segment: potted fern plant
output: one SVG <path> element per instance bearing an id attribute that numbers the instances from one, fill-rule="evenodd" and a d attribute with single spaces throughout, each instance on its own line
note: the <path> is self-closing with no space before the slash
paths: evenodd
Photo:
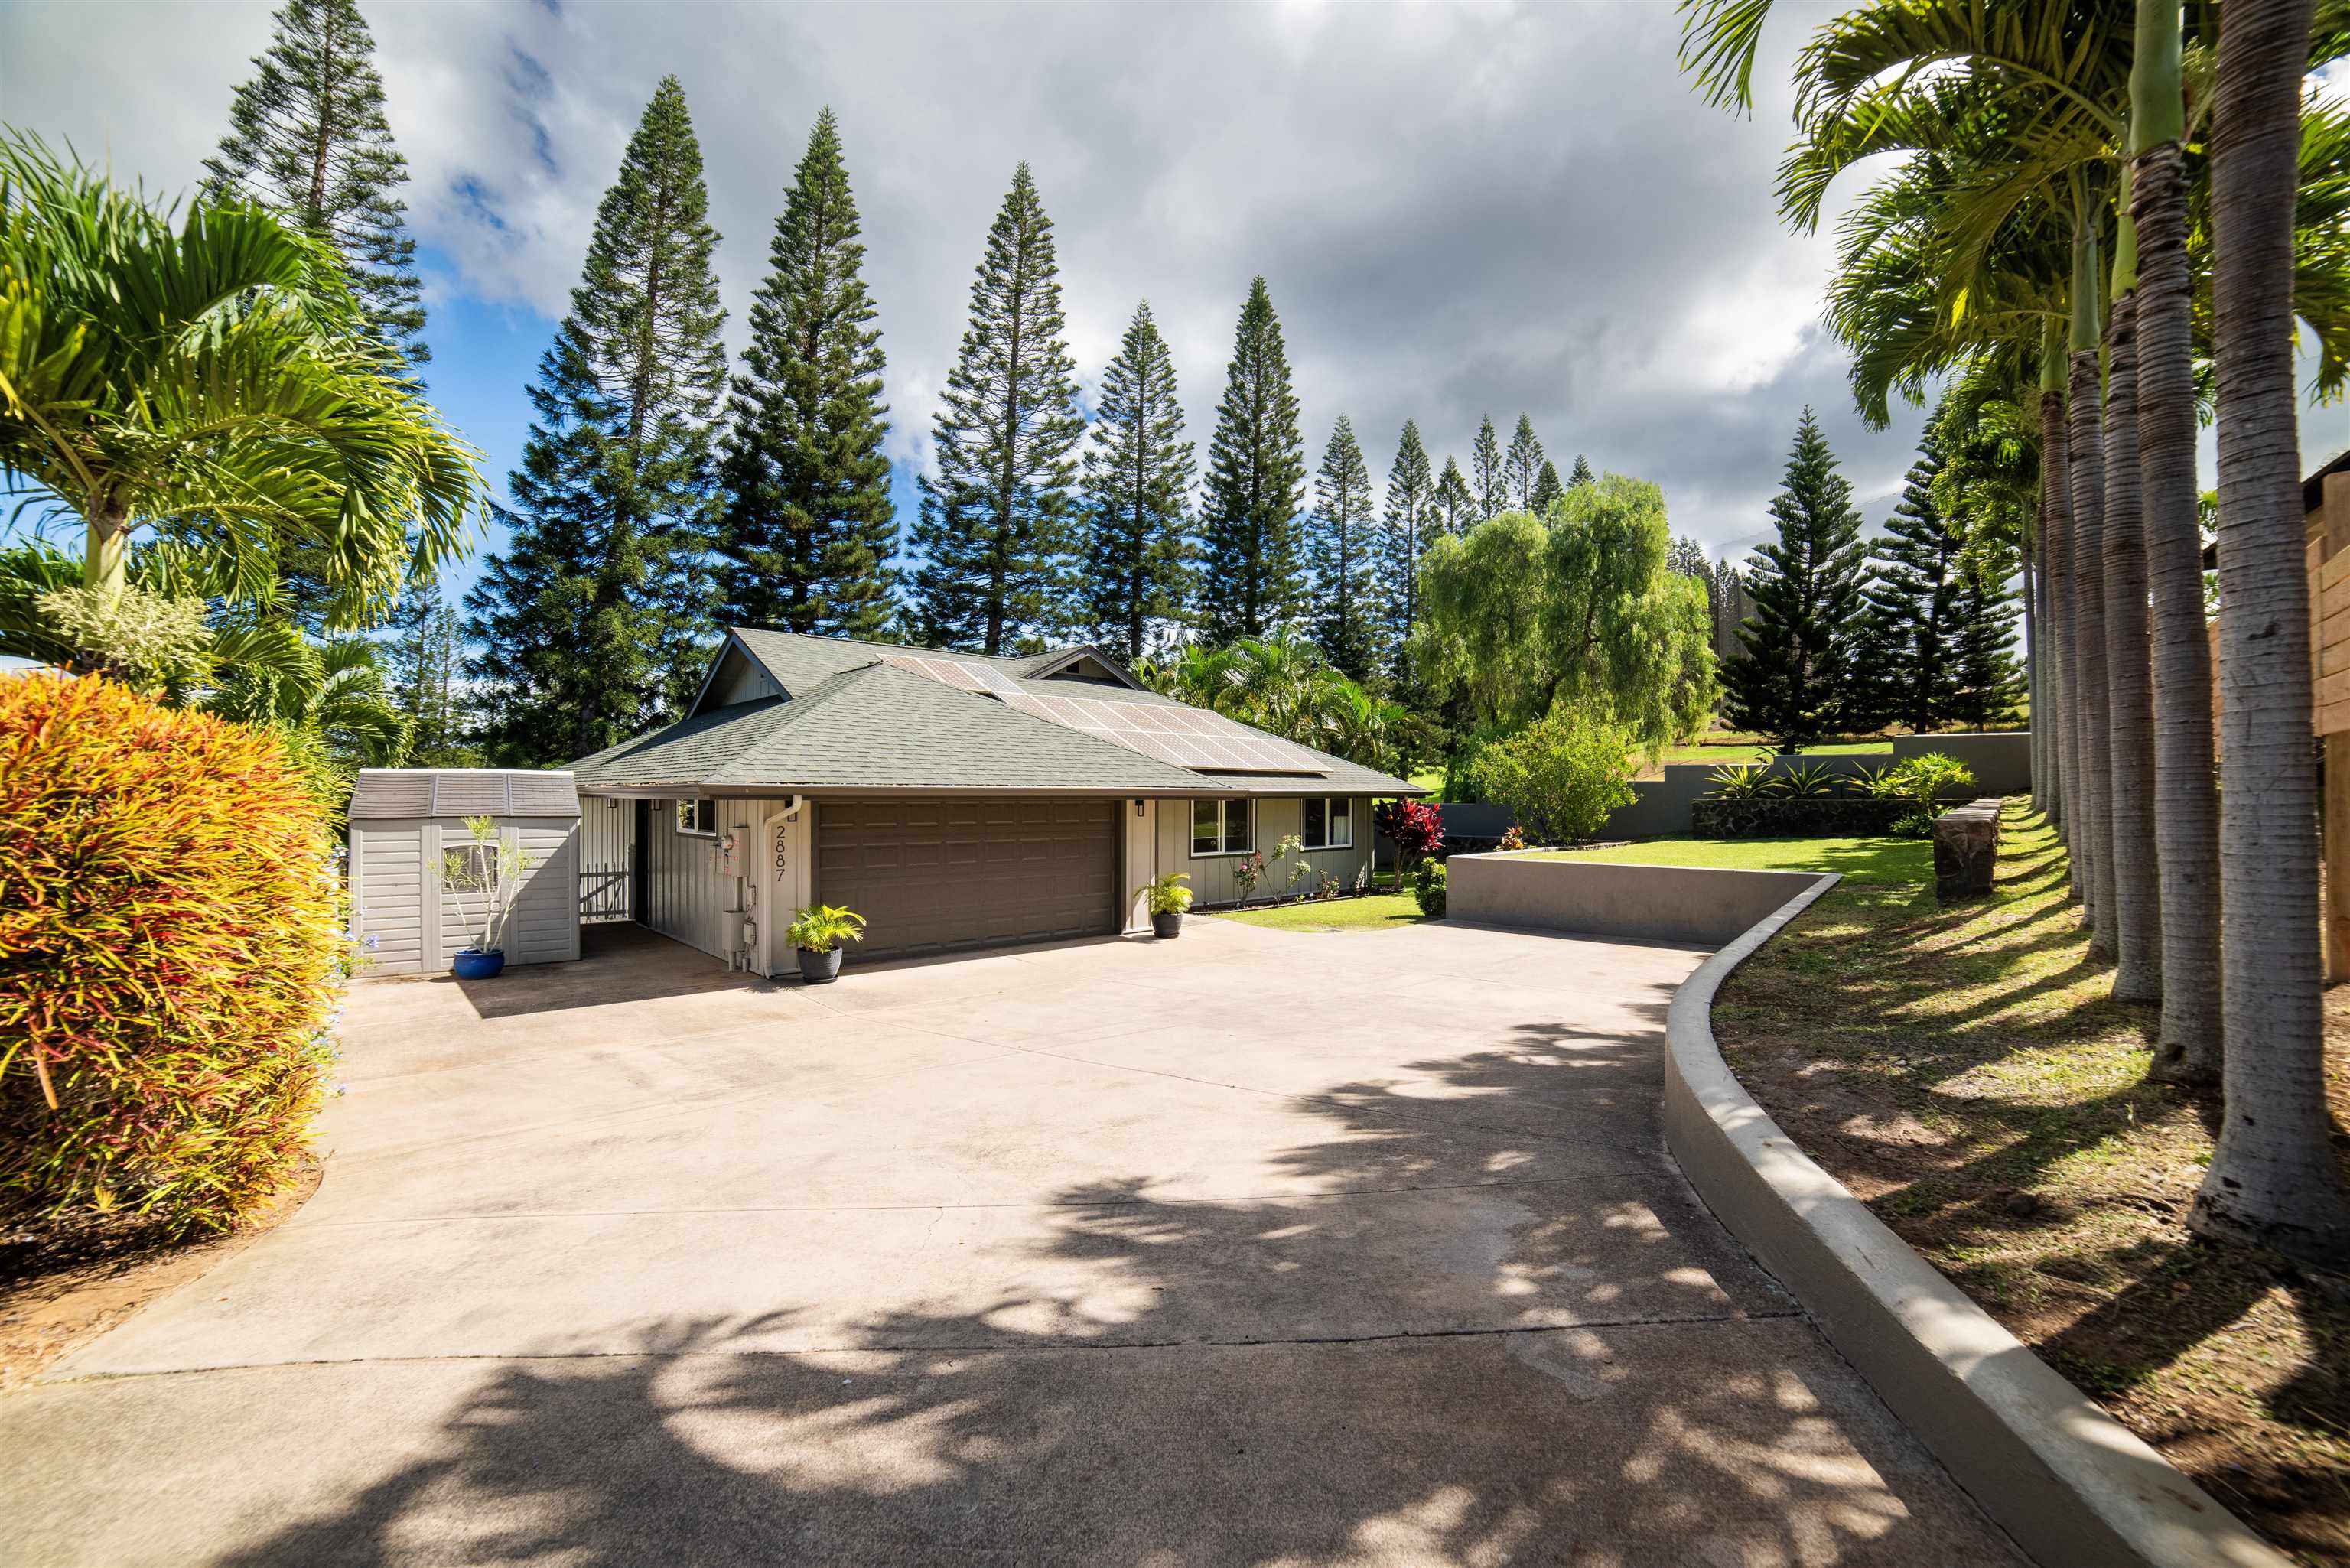
<path id="1" fill-rule="evenodd" d="M 457 899 L 461 917 L 473 938 L 452 958 L 452 971 L 461 980 L 490 979 L 501 974 L 505 959 L 500 940 L 531 862 L 520 846 L 504 842 L 496 821 L 489 815 L 473 815 L 464 820 L 471 839 L 459 847 L 444 851 L 442 858 L 442 887 Z"/>
<path id="2" fill-rule="evenodd" d="M 802 909 L 785 931 L 785 938 L 795 948 L 804 981 L 811 984 L 829 983 L 837 978 L 842 963 L 843 943 L 861 940 L 867 922 L 863 917 L 843 907 L 817 905 Z"/>
<path id="3" fill-rule="evenodd" d="M 1147 901 L 1156 939 L 1172 939 L 1180 934 L 1183 916 L 1194 898 L 1188 885 L 1188 874 L 1171 873 L 1154 879 L 1148 889 Z"/>

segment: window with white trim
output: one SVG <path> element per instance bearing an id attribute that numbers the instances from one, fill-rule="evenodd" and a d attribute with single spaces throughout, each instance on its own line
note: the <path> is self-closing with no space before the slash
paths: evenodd
<path id="1" fill-rule="evenodd" d="M 681 799 L 676 804 L 676 830 L 679 834 L 703 836 L 715 836 L 715 823 L 714 800 L 706 799 Z"/>
<path id="2" fill-rule="evenodd" d="M 1253 800 L 1194 799 L 1191 804 L 1191 854 L 1193 857 L 1248 854 L 1253 847 Z"/>
<path id="3" fill-rule="evenodd" d="M 1309 850 L 1349 848 L 1353 847 L 1351 801 L 1350 797 L 1305 797 L 1302 803 L 1303 822 L 1301 836 L 1303 846 Z"/>

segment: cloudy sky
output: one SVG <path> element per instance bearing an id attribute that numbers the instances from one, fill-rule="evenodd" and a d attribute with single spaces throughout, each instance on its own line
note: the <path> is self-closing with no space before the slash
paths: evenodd
<path id="1" fill-rule="evenodd" d="M 1575 456 L 1662 484 L 1676 530 L 1735 554 L 1759 537 L 1799 409 L 1816 408 L 1872 521 L 1888 513 L 1924 415 L 1868 433 L 1852 411 L 1842 355 L 1817 324 L 1830 237 L 1789 235 L 1773 218 L 1770 175 L 1788 136 L 1786 61 L 1825 5 L 1777 8 L 1752 120 L 1707 109 L 1676 71 L 1673 7 L 1663 0 L 1574 5 L 1022 5 L 599 4 L 588 0 L 367 0 L 394 131 L 414 175 L 406 194 L 429 291 L 432 396 L 485 453 L 495 483 L 516 461 L 529 413 L 522 394 L 577 277 L 593 213 L 629 134 L 662 73 L 682 81 L 704 151 L 733 348 L 785 187 L 821 105 L 840 117 L 884 337 L 903 522 L 986 228 L 1019 160 L 1030 161 L 1056 232 L 1074 354 L 1089 386 L 1143 297 L 1171 341 L 1194 435 L 1203 452 L 1248 280 L 1263 274 L 1285 329 L 1313 461 L 1343 411 L 1381 474 L 1405 418 L 1417 418 L 1439 466 L 1491 412 L 1504 441 L 1523 410 L 1564 471 Z M 186 189 L 222 135 L 230 96 L 270 36 L 269 4 L 11 3 L 0 7 L 0 116 L 167 192 Z M 2305 412 L 2303 446 L 2312 466 L 2350 443 L 2350 414 Z"/>

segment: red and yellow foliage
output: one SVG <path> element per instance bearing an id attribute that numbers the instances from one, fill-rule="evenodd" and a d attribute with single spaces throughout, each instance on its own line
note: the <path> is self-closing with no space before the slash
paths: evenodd
<path id="1" fill-rule="evenodd" d="M 210 715 L 163 708 L 111 681 L 42 674 L 0 677 L 0 1217 L 27 1221 L 78 1211 L 135 1209 L 172 1230 L 224 1228 L 282 1189 L 299 1166 L 333 1054 L 329 1028 L 347 948 L 339 929 L 338 885 L 319 803 L 273 735 Z"/>

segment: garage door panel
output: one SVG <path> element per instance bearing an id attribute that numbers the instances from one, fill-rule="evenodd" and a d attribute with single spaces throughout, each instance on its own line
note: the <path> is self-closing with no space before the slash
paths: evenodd
<path id="1" fill-rule="evenodd" d="M 1118 803 L 989 798 L 971 801 L 925 802 L 874 801 L 818 802 L 816 806 L 816 887 L 818 900 L 857 909 L 870 922 L 860 953 L 870 958 L 913 956 L 972 947 L 1112 932 L 1118 929 Z"/>

